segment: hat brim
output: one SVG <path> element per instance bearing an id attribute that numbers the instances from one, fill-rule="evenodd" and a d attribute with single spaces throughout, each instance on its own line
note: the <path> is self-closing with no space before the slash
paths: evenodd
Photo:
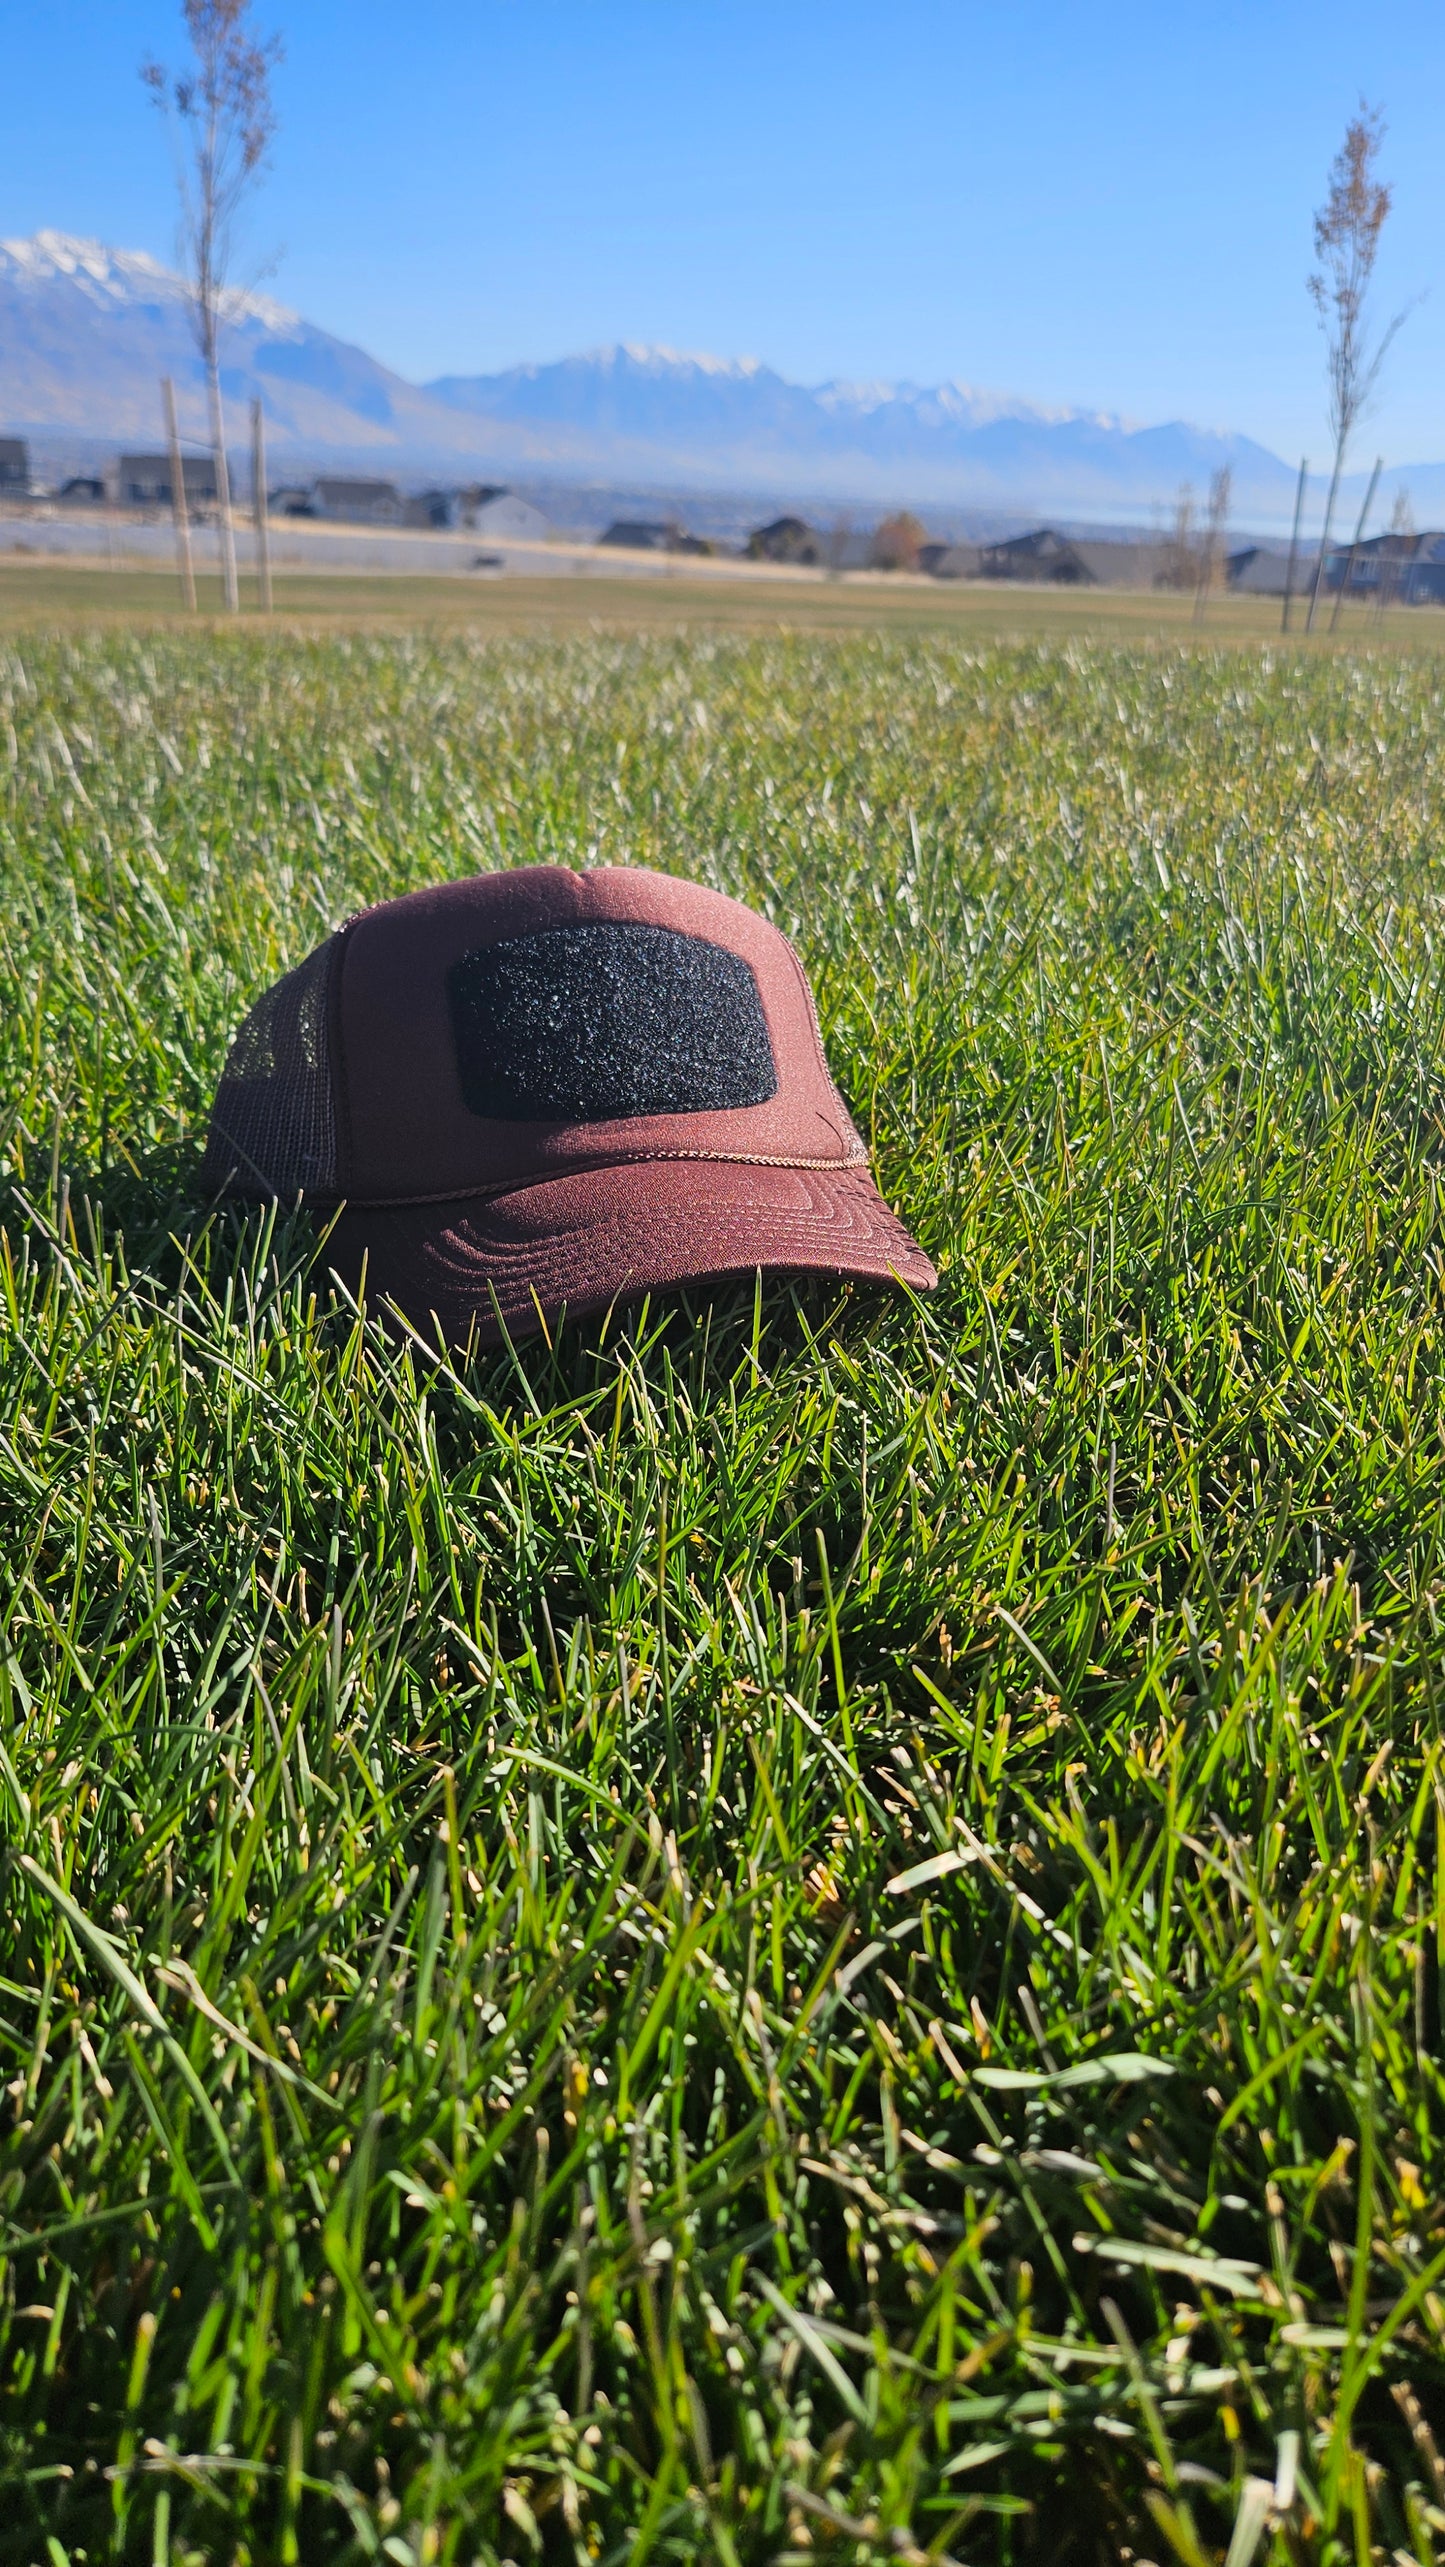
<path id="1" fill-rule="evenodd" d="M 892 1282 L 925 1292 L 938 1282 L 935 1269 L 861 1169 L 820 1170 L 721 1162 L 657 1160 L 613 1166 L 527 1185 L 506 1194 L 422 1205 L 344 1208 L 327 1240 L 326 1261 L 352 1293 L 363 1291 L 372 1310 L 392 1303 L 423 1336 L 438 1328 L 452 1344 L 498 1342 L 503 1331 L 523 1337 L 563 1317 L 592 1314 L 650 1291 L 709 1284 L 760 1270 Z"/>

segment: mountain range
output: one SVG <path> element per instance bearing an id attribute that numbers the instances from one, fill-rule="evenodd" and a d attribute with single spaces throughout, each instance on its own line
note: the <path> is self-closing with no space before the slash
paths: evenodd
<path id="1" fill-rule="evenodd" d="M 1230 467 L 1235 521 L 1279 526 L 1293 500 L 1294 470 L 1251 438 L 1176 422 L 1144 427 L 1086 409 L 1052 409 L 965 386 L 842 382 L 797 386 L 764 364 L 620 344 L 562 360 L 416 385 L 267 296 L 249 291 L 235 296 L 223 339 L 223 388 L 241 438 L 246 400 L 261 396 L 277 465 L 350 463 L 404 475 L 491 473 L 564 484 L 624 480 L 635 487 L 796 494 L 800 501 L 1045 512 L 1139 520 L 1171 507 L 1184 481 L 1201 493 L 1213 471 Z M 181 279 L 153 257 L 49 230 L 0 244 L 0 425 L 42 441 L 159 442 L 159 376 L 175 378 L 185 435 L 204 437 L 202 382 Z M 1416 508 L 1445 513 L 1445 465 L 1407 470 Z"/>

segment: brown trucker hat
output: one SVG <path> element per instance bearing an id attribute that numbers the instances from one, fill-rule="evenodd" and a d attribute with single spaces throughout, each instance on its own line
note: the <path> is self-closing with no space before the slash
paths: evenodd
<path id="1" fill-rule="evenodd" d="M 936 1272 L 871 1184 L 864 1147 L 828 1074 L 808 984 L 786 937 L 751 909 L 710 889 L 647 869 L 533 866 L 427 887 L 357 915 L 261 997 L 234 1036 L 213 1111 L 202 1177 L 230 1195 L 337 1207 L 327 1258 L 343 1283 L 455 1342 L 527 1333 L 567 1311 L 578 1316 L 652 1289 L 692 1285 L 763 1269 L 887 1279 L 928 1290 Z"/>

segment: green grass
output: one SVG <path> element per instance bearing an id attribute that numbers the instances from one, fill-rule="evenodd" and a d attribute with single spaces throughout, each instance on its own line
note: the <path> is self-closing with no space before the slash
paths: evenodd
<path id="1" fill-rule="evenodd" d="M 169 634 L 11 638 L 0 651 L 0 1136 L 9 1177 L 0 1236 L 0 1794 L 6 1854 L 0 1929 L 0 2561 L 783 2563 L 1433 2560 L 1445 2534 L 1445 1782 L 1441 1722 L 1445 1480 L 1445 690 L 1432 662 L 928 640 Z M 833 1059 L 888 1191 L 944 1272 L 928 1305 L 778 1289 L 652 1311 L 448 1372 L 383 1339 L 334 1302 L 304 1226 L 211 1215 L 195 1190 L 199 1136 L 228 1031 L 252 994 L 359 902 L 440 876 L 539 857 L 680 867 L 760 904 L 799 941 Z"/>

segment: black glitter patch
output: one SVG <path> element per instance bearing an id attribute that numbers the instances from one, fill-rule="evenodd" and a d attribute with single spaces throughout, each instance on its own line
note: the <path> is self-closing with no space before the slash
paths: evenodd
<path id="1" fill-rule="evenodd" d="M 707 940 L 656 925 L 599 923 L 558 928 L 473 951 L 451 967 L 448 988 L 463 1096 L 474 1114 L 505 1120 L 586 1122 L 753 1107 L 776 1094 L 777 1076 L 757 981 L 747 960 Z"/>

